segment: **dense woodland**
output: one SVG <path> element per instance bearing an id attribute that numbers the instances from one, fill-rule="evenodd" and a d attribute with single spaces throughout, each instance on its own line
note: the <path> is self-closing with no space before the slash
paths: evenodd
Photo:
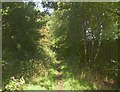
<path id="1" fill-rule="evenodd" d="M 56 90 L 56 85 L 56 81 L 62 80 L 63 84 L 63 90 L 102 90 L 119 89 L 119 81 L 118 77 L 119 67 L 119 55 L 120 38 L 119 40 L 120 34 L 120 24 L 119 26 L 120 18 L 120 3 L 116 2 L 102 3 L 94 2 L 90 3 L 86 2 L 81 2 L 77 3 L 73 2 L 42 2 L 41 5 L 46 9 L 42 12 L 40 11 L 38 6 L 38 2 L 4 2 L 2 5 L 2 77 L 3 89 L 4 91 L 9 90 Z M 49 9 L 55 9 L 51 14 Z"/>

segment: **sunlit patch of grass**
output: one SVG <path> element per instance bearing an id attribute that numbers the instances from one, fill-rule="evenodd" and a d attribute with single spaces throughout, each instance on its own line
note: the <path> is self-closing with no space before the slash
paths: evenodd
<path id="1" fill-rule="evenodd" d="M 88 82 L 84 80 L 77 80 L 72 77 L 70 78 L 66 78 L 64 81 L 64 90 L 90 90 L 97 89 L 97 87 L 95 85 L 91 84 Z"/>
<path id="2" fill-rule="evenodd" d="M 51 68 L 47 70 L 45 74 L 44 72 L 41 76 L 41 74 L 37 74 L 37 76 L 34 76 L 29 79 L 29 82 L 24 85 L 24 89 L 27 90 L 35 90 L 33 89 L 38 90 L 36 89 L 41 90 L 53 90 L 55 87 L 55 77 L 56 71 L 53 69 Z"/>
<path id="3" fill-rule="evenodd" d="M 38 85 L 29 84 L 25 84 L 23 88 L 23 90 L 45 90 L 47 89 Z"/>
<path id="4" fill-rule="evenodd" d="M 38 90 L 53 90 L 54 88 L 54 84 L 55 84 L 53 80 L 50 80 L 49 76 L 48 78 L 42 77 L 38 76 L 40 77 L 35 77 L 29 84 L 25 84 L 24 87 L 25 90 L 35 90 L 33 89 Z"/>

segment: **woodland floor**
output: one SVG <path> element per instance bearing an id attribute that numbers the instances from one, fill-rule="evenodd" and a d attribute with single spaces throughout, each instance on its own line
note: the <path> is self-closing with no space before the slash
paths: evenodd
<path id="1" fill-rule="evenodd" d="M 96 82 L 97 83 L 91 83 L 87 80 L 81 79 L 76 79 L 73 77 L 69 76 L 69 74 L 67 74 L 67 72 L 68 70 L 65 71 L 62 67 L 63 65 L 62 59 L 61 61 L 57 61 L 53 64 L 57 67 L 52 70 L 54 71 L 58 71 L 51 76 L 50 74 L 51 78 L 50 80 L 49 78 L 43 79 L 41 81 L 41 76 L 38 76 L 38 78 L 35 78 L 33 82 L 26 84 L 25 85 L 24 89 L 27 90 L 62 90 L 60 91 L 65 90 L 90 90 L 105 89 L 110 89 L 106 87 L 108 86 L 103 87 L 105 86 L 101 84 Z M 56 81 L 51 81 L 52 79 Z M 104 88 L 101 88 L 102 87 Z"/>
<path id="2" fill-rule="evenodd" d="M 62 77 L 63 77 L 61 66 L 61 62 L 60 61 L 56 63 L 57 68 L 57 72 L 58 72 L 56 75 L 56 82 L 55 86 L 56 88 L 54 89 L 59 90 L 64 90 Z"/>

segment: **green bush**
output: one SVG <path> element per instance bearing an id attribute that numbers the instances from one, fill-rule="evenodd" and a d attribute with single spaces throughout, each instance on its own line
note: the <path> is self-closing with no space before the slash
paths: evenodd
<path id="1" fill-rule="evenodd" d="M 6 90 L 22 90 L 23 89 L 23 85 L 25 82 L 24 78 L 23 77 L 19 79 L 14 78 L 16 77 L 11 77 L 9 81 L 9 82 L 5 87 Z"/>

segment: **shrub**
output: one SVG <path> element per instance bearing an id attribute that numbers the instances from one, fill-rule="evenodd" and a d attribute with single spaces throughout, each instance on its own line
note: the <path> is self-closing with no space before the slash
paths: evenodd
<path id="1" fill-rule="evenodd" d="M 16 77 L 11 77 L 8 83 L 5 87 L 6 90 L 22 90 L 23 89 L 23 85 L 25 82 L 24 78 L 22 77 L 19 79 L 14 78 Z"/>

